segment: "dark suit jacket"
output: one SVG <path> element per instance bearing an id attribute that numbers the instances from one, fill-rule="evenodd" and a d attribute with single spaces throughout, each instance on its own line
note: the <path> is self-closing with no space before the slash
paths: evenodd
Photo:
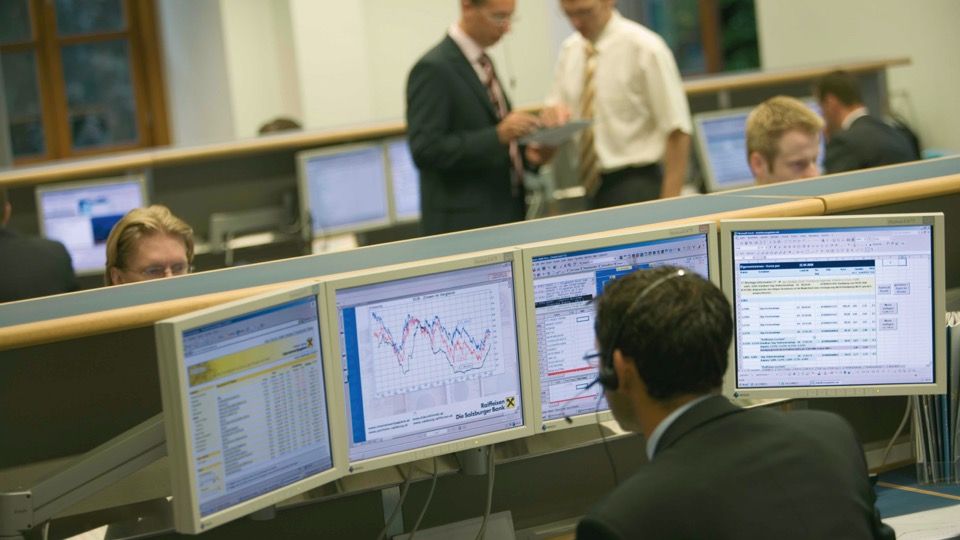
<path id="1" fill-rule="evenodd" d="M 511 184 L 511 166 L 508 146 L 501 144 L 496 134 L 497 114 L 485 87 L 467 59 L 454 41 L 448 36 L 419 60 L 410 72 L 407 84 L 407 118 L 409 143 L 414 160 L 420 171 L 422 230 L 427 235 L 522 220 L 524 216 L 523 188 L 516 194 Z"/>
<path id="2" fill-rule="evenodd" d="M 870 116 L 863 116 L 854 121 L 849 129 L 834 134 L 827 144 L 824 165 L 825 173 L 832 173 L 900 163 L 920 159 L 910 141 L 897 129 L 877 118 Z"/>
<path id="3" fill-rule="evenodd" d="M 848 423 L 833 414 L 816 411 L 783 412 L 765 409 L 742 409 L 716 395 L 696 405 L 670 425 L 660 440 L 653 460 L 621 485 L 582 520 L 577 531 L 577 539 L 629 539 L 640 538 L 667 539 L 821 539 L 894 538 L 893 531 L 880 522 L 874 506 L 875 496 L 869 483 L 862 449 Z"/>
<path id="4" fill-rule="evenodd" d="M 0 228 L 0 302 L 6 302 L 73 291 L 78 288 L 69 254 L 61 243 L 47 239 L 22 236 L 11 230 Z"/>

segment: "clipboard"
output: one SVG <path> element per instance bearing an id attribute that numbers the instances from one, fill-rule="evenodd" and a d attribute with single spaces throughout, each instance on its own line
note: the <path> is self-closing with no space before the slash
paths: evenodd
<path id="1" fill-rule="evenodd" d="M 592 120 L 572 120 L 563 125 L 550 128 L 543 128 L 529 134 L 519 139 L 519 144 L 538 144 L 544 146 L 554 147 L 559 146 L 569 140 L 576 134 L 591 124 Z"/>

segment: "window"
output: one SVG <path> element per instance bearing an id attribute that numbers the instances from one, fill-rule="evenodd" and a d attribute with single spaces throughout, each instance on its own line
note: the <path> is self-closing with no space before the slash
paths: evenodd
<path id="1" fill-rule="evenodd" d="M 0 61 L 11 145 L 15 164 L 133 149 L 167 143 L 168 137 L 153 5 L 150 0 L 0 0 Z"/>

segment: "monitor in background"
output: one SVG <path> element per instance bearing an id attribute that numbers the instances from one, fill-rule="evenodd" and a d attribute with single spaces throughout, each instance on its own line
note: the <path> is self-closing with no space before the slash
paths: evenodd
<path id="1" fill-rule="evenodd" d="M 527 319 L 535 324 L 535 339 L 531 338 L 531 356 L 537 359 L 537 371 L 533 373 L 535 404 L 539 409 L 539 430 L 545 431 L 593 422 L 597 412 L 609 419 L 608 408 L 600 384 L 593 384 L 598 374 L 596 360 L 584 360 L 596 349 L 594 329 L 595 300 L 609 281 L 641 269 L 667 265 L 684 267 L 719 284 L 715 227 L 713 222 L 675 228 L 606 234 L 575 240 L 554 241 L 525 246 L 522 251 L 528 292 Z"/>
<path id="2" fill-rule="evenodd" d="M 156 332 L 167 447 L 170 464 L 175 524 L 179 532 L 198 533 L 258 510 L 342 476 L 345 463 L 341 436 L 332 431 L 328 413 L 343 408 L 331 400 L 337 393 L 326 376 L 338 368 L 325 366 L 321 350 L 320 285 L 311 285 L 251 298 L 158 322 Z"/>
<path id="3" fill-rule="evenodd" d="M 514 277 L 520 273 L 518 252 L 506 251 L 423 264 L 406 265 L 384 271 L 332 279 L 328 284 L 329 316 L 337 318 L 341 340 L 333 345 L 342 364 L 344 405 L 350 472 L 369 470 L 526 436 L 532 434 L 527 385 L 525 326 L 523 313 L 516 310 L 523 297 Z"/>
<path id="4" fill-rule="evenodd" d="M 721 191 L 751 186 L 755 183 L 748 161 L 746 138 L 746 121 L 752 107 L 722 110 L 695 114 L 693 118 L 696 149 L 706 191 L 711 192 Z M 821 135 L 818 165 L 822 172 L 825 153 L 825 138 Z M 822 117 L 819 106 L 814 98 L 805 98 L 801 100 Z"/>
<path id="5" fill-rule="evenodd" d="M 319 237 L 377 229 L 389 225 L 390 221 L 386 170 L 383 148 L 379 145 L 351 145 L 297 153 L 300 202 L 303 215 L 310 218 L 312 237 Z"/>
<path id="6" fill-rule="evenodd" d="M 105 272 L 106 259 L 106 241 L 115 223 L 131 210 L 148 204 L 144 177 L 134 176 L 75 183 L 45 185 L 36 189 L 37 205 L 40 231 L 43 236 L 63 243 L 70 254 L 75 272 L 79 275 L 91 275 Z"/>
<path id="7" fill-rule="evenodd" d="M 420 180 L 419 171 L 414 162 L 406 139 L 396 139 L 385 143 L 390 180 L 392 211 L 394 221 L 399 222 L 416 221 L 420 219 Z"/>
<path id="8" fill-rule="evenodd" d="M 945 392 L 944 240 L 942 214 L 905 214 L 901 215 L 721 221 L 723 287 L 733 306 L 735 330 L 729 367 L 725 381 L 725 394 L 737 397 L 809 397 L 926 394 Z"/>

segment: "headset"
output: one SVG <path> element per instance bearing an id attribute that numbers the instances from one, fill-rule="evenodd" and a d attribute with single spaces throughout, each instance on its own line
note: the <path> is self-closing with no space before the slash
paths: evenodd
<path id="1" fill-rule="evenodd" d="M 613 352 L 616 348 L 624 328 L 625 321 L 636 313 L 643 300 L 648 294 L 666 281 L 686 275 L 687 271 L 679 269 L 674 272 L 661 277 L 643 289 L 633 302 L 629 306 L 620 319 L 612 338 L 607 346 L 601 348 L 600 361 L 597 378 L 590 386 L 598 382 L 606 391 L 615 391 L 619 386 L 619 380 L 616 372 L 613 367 Z"/>

